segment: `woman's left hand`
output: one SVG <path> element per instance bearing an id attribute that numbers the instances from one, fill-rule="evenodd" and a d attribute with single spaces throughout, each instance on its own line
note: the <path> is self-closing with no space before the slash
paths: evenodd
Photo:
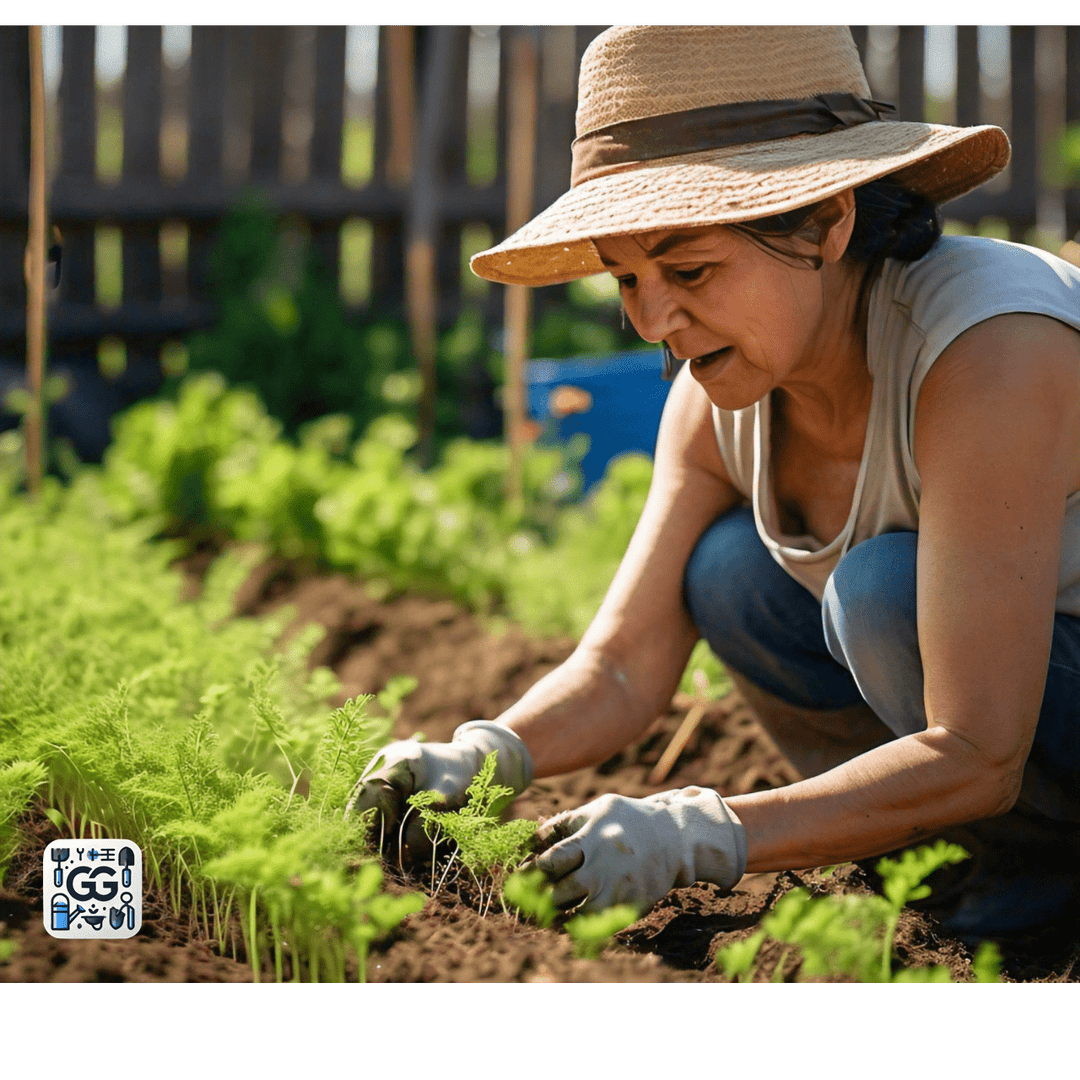
<path id="1" fill-rule="evenodd" d="M 554 902 L 562 909 L 580 904 L 583 912 L 595 912 L 620 903 L 632 904 L 643 915 L 674 887 L 707 880 L 729 890 L 741 879 L 746 863 L 746 837 L 742 825 L 717 792 L 709 789 L 689 787 L 635 799 L 608 793 L 575 810 L 564 812 L 547 821 L 537 833 L 543 850 L 534 863 L 554 881 Z"/>

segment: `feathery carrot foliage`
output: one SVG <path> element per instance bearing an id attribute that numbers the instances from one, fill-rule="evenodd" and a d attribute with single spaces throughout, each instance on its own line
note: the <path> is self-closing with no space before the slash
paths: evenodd
<path id="1" fill-rule="evenodd" d="M 798 947 L 802 958 L 801 973 L 809 977 L 846 976 L 860 982 L 951 982 L 949 969 L 940 965 L 930 968 L 896 968 L 892 945 L 901 910 L 908 901 L 929 896 L 930 888 L 922 882 L 936 869 L 969 857 L 958 845 L 938 841 L 935 845 L 906 850 L 898 860 L 881 859 L 876 867 L 883 880 L 883 896 L 832 895 L 813 898 L 806 889 L 796 888 L 783 896 L 751 937 L 718 950 L 717 961 L 728 976 L 745 982 L 752 978 L 754 962 L 763 943 L 769 939 Z M 1000 957 L 993 943 L 983 943 L 972 962 L 976 981 L 998 981 Z"/>
<path id="2" fill-rule="evenodd" d="M 418 899 L 383 900 L 372 870 L 344 871 L 366 847 L 365 824 L 344 820 L 343 811 L 353 781 L 389 735 L 392 719 L 370 714 L 368 697 L 332 709 L 326 701 L 339 687 L 329 669 L 306 672 L 306 657 L 322 629 L 310 628 L 281 649 L 275 646 L 290 612 L 259 620 L 230 618 L 233 593 L 258 552 L 229 552 L 215 563 L 198 601 L 180 604 L 180 576 L 167 566 L 176 544 L 147 542 L 161 520 L 117 523 L 97 477 L 88 470 L 68 490 L 50 483 L 38 504 L 0 492 L 0 654 L 6 679 L 0 715 L 0 875 L 16 849 L 18 817 L 36 801 L 65 836 L 124 836 L 143 848 L 147 885 L 168 896 L 175 911 L 187 906 L 206 933 L 225 949 L 234 915 L 243 923 L 249 961 L 257 975 L 266 951 L 281 977 L 287 947 L 293 978 L 344 977 L 346 953 L 356 956 L 361 977 L 368 942 L 417 905 Z"/>

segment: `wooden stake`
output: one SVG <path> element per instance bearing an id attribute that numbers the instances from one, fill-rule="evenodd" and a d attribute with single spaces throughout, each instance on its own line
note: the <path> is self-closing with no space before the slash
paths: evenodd
<path id="1" fill-rule="evenodd" d="M 654 786 L 663 783 L 667 778 L 679 755 L 683 750 L 705 714 L 707 706 L 697 702 L 687 713 L 656 765 L 647 777 L 647 783 Z"/>
<path id="2" fill-rule="evenodd" d="M 537 131 L 537 50 L 533 31 L 523 30 L 514 34 L 510 45 L 508 118 L 507 197 L 506 220 L 508 236 L 525 224 L 531 214 L 535 179 L 535 158 Z M 507 495 L 513 505 L 520 506 L 523 500 L 522 471 L 526 413 L 524 369 L 530 331 L 531 291 L 527 286 L 505 286 L 504 317 L 504 352 L 505 374 L 504 423 L 510 452 L 510 461 L 507 480 Z"/>
<path id="3" fill-rule="evenodd" d="M 406 300 L 410 326 L 412 347 L 421 377 L 421 392 L 418 404 L 417 424 L 419 441 L 420 465 L 426 468 L 432 464 L 434 452 L 433 441 L 435 416 L 437 341 L 437 298 L 434 243 L 429 235 L 414 233 L 409 239 L 406 254 Z"/>
<path id="4" fill-rule="evenodd" d="M 391 187 L 405 187 L 411 182 L 413 158 L 413 136 L 415 120 L 414 59 L 415 50 L 414 28 L 410 26 L 388 26 L 383 30 L 387 36 L 386 47 L 388 82 L 389 143 L 386 164 L 386 180 Z"/>
<path id="5" fill-rule="evenodd" d="M 39 496 L 43 480 L 45 451 L 45 411 L 43 399 L 46 318 L 45 291 L 47 219 L 46 205 L 45 105 L 42 51 L 42 27 L 30 26 L 29 31 L 31 89 L 31 154 L 28 216 L 29 234 L 24 269 L 27 288 L 27 378 L 30 401 L 25 423 L 25 447 L 28 489 L 32 499 Z"/>

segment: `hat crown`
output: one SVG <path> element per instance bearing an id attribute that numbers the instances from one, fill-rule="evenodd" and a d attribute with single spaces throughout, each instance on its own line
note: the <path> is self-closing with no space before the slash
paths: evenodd
<path id="1" fill-rule="evenodd" d="M 716 105 L 750 101 L 804 99 L 824 93 L 852 93 L 863 98 L 871 95 L 853 38 L 846 26 L 618 26 L 601 33 L 588 47 L 581 61 L 576 127 L 578 137 L 611 124 Z"/>

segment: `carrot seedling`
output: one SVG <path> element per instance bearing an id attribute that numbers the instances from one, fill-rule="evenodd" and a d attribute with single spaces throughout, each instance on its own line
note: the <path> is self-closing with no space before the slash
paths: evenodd
<path id="1" fill-rule="evenodd" d="M 936 869 L 969 857 L 959 846 L 940 841 L 934 845 L 905 851 L 899 860 L 883 859 L 876 866 L 883 879 L 884 896 L 838 896 L 812 897 L 806 889 L 796 888 L 781 898 L 753 936 L 717 951 L 717 962 L 729 977 L 749 982 L 759 950 L 767 939 L 798 946 L 802 955 L 802 973 L 809 977 L 847 976 L 861 982 L 951 982 L 948 969 L 940 965 L 932 968 L 893 970 L 892 946 L 901 910 L 908 901 L 929 896 L 930 888 L 922 882 Z M 997 981 L 999 958 L 984 942 L 973 965 L 977 981 Z"/>
<path id="2" fill-rule="evenodd" d="M 369 947 L 372 941 L 385 935 L 398 926 L 407 916 L 420 910 L 426 901 L 422 893 L 414 892 L 393 896 L 380 892 L 383 876 L 380 867 L 374 863 L 366 863 L 361 867 L 354 880 L 352 889 L 353 907 L 356 917 L 345 932 L 357 955 L 359 968 L 357 981 L 366 982 L 367 959 Z"/>
<path id="3" fill-rule="evenodd" d="M 518 866 L 528 854 L 537 826 L 535 821 L 519 820 L 500 823 L 497 817 L 513 797 L 513 789 L 494 783 L 497 752 L 493 751 L 486 756 L 482 767 L 467 789 L 467 803 L 457 812 L 436 809 L 442 799 L 438 793 L 427 791 L 414 794 L 409 800 L 409 805 L 418 810 L 425 833 L 434 845 L 442 835 L 455 842 L 461 863 L 470 871 L 483 898 L 482 877 L 499 878 L 506 869 Z M 495 880 L 490 885 L 487 903 L 488 907 L 497 886 Z"/>
<path id="4" fill-rule="evenodd" d="M 575 955 L 583 959 L 593 959 L 597 958 L 615 934 L 634 923 L 638 917 L 637 909 L 631 904 L 618 904 L 596 913 L 579 915 L 566 922 L 566 930 L 573 940 Z"/>
<path id="5" fill-rule="evenodd" d="M 517 909 L 521 915 L 532 919 L 538 926 L 545 928 L 551 925 L 558 913 L 552 897 L 553 891 L 543 871 L 536 869 L 525 871 L 516 871 L 507 878 L 503 888 L 503 895 L 506 902 Z"/>

